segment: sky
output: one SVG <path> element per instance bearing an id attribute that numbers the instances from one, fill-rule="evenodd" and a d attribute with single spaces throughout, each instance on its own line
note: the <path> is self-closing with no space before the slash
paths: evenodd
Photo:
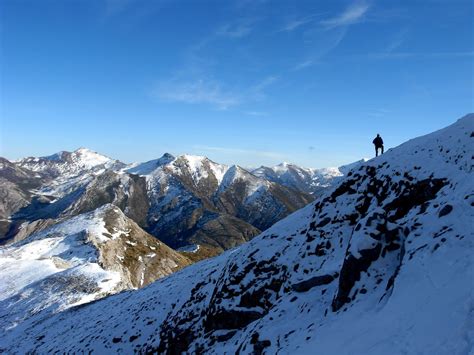
<path id="1" fill-rule="evenodd" d="M 58 151 L 86 147 L 125 162 L 144 161 L 159 157 L 164 153 L 205 155 L 217 162 L 252 167 L 277 164 L 286 161 L 309 167 L 336 166 L 374 155 L 372 140 L 378 132 L 382 135 L 387 149 L 450 124 L 473 110 L 474 13 L 472 0 L 359 0 L 280 1 L 262 0 L 174 0 L 2 0 L 0 4 L 0 155 L 9 159 L 49 155 Z"/>

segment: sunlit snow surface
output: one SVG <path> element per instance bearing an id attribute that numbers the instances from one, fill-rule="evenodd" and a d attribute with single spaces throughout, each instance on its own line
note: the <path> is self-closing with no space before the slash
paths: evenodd
<path id="1" fill-rule="evenodd" d="M 94 243 L 99 244 L 109 239 L 105 234 L 113 237 L 105 227 L 102 215 L 105 210 L 113 207 L 108 204 L 96 211 L 75 217 L 34 234 L 25 240 L 5 247 L 0 247 L 0 325 L 3 329 L 12 327 L 20 321 L 44 310 L 47 312 L 61 310 L 74 305 L 92 301 L 97 297 L 108 293 L 114 290 L 120 281 L 120 276 L 118 272 L 104 270 L 99 264 L 97 249 L 93 247 Z"/>
<path id="2" fill-rule="evenodd" d="M 316 201 L 279 222 L 250 242 L 212 259 L 198 263 L 140 290 L 122 293 L 85 306 L 67 310 L 43 319 L 41 313 L 24 316 L 24 320 L 14 325 L 8 311 L 2 314 L 1 348 L 13 353 L 38 352 L 62 352 L 131 353 L 135 351 L 173 351 L 250 354 L 261 348 L 267 353 L 296 354 L 472 354 L 474 341 L 474 305 L 473 224 L 474 216 L 473 165 L 474 115 L 468 115 L 451 126 L 429 135 L 412 140 L 355 168 L 333 188 Z M 353 271 L 345 268 L 349 260 L 365 260 L 367 251 L 373 251 L 377 246 L 392 247 L 387 252 L 377 254 L 365 271 L 355 278 L 347 300 L 339 307 L 334 308 L 334 302 Z M 328 275 L 335 278 L 304 289 L 301 283 L 315 277 Z M 395 236 L 394 243 L 386 242 L 389 235 Z"/>

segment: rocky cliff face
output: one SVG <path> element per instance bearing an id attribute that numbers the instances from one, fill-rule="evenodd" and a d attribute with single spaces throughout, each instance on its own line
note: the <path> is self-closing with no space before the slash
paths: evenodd
<path id="1" fill-rule="evenodd" d="M 474 115 L 468 115 L 447 128 L 413 140 L 359 166 L 313 203 L 286 218 L 246 244 L 212 259 L 191 266 L 142 290 L 113 296 L 95 303 L 50 317 L 33 316 L 3 333 L 4 348 L 24 352 L 84 352 L 92 350 L 99 352 L 222 353 L 308 353 L 313 352 L 346 354 L 417 353 L 461 354 L 469 352 L 474 342 L 471 330 L 473 295 L 471 282 L 474 268 L 472 254 L 473 241 L 474 193 L 472 185 L 473 163 Z"/>

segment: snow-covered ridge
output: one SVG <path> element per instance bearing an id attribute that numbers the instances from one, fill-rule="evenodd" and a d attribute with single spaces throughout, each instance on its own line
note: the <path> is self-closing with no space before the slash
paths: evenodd
<path id="1" fill-rule="evenodd" d="M 138 164 L 132 164 L 125 169 L 127 172 L 144 176 L 149 178 L 160 175 L 160 171 L 166 171 L 181 175 L 182 174 L 189 174 L 196 185 L 203 179 L 207 179 L 211 176 L 216 179 L 219 186 L 225 174 L 229 167 L 224 164 L 219 164 L 203 156 L 192 155 L 186 154 L 175 157 L 168 153 L 166 153 L 161 158 Z"/>
<path id="2" fill-rule="evenodd" d="M 317 193 L 323 188 L 327 187 L 334 183 L 337 179 L 343 175 L 339 168 L 331 167 L 318 169 L 301 167 L 290 163 L 284 162 L 273 167 L 268 167 L 262 166 L 259 168 L 252 170 L 252 174 L 265 179 L 293 188 L 310 193 Z"/>
<path id="3" fill-rule="evenodd" d="M 316 351 L 325 354 L 469 354 L 474 343 L 472 324 L 474 297 L 471 281 L 474 277 L 473 243 L 474 193 L 472 184 L 474 144 L 474 115 L 468 115 L 447 128 L 408 142 L 356 168 L 313 203 L 282 220 L 253 240 L 216 258 L 196 264 L 138 291 L 116 295 L 69 312 L 42 319 L 32 317 L 0 335 L 3 348 L 19 352 L 111 352 L 242 353 L 263 353 L 307 354 Z"/>
<path id="4" fill-rule="evenodd" d="M 272 183 L 266 179 L 260 178 L 252 174 L 246 170 L 238 166 L 232 165 L 227 171 L 222 180 L 222 182 L 219 186 L 219 192 L 223 192 L 235 183 L 239 181 L 246 182 L 246 188 L 245 192 L 247 200 L 246 201 L 248 202 L 259 194 L 268 190 Z"/>
<path id="5" fill-rule="evenodd" d="M 61 151 L 61 152 L 49 156 L 41 157 L 31 157 L 22 159 L 16 162 L 21 167 L 37 172 L 48 173 L 54 176 L 71 177 L 87 171 L 99 168 L 108 169 L 117 169 L 125 164 L 93 151 L 86 148 L 80 148 L 72 152 Z"/>

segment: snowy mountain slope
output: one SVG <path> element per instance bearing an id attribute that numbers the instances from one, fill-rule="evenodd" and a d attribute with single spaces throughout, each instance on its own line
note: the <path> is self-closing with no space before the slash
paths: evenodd
<path id="1" fill-rule="evenodd" d="M 43 218 L 55 218 L 65 210 L 86 188 L 89 183 L 106 171 L 117 170 L 123 168 L 124 164 L 84 148 L 81 148 L 73 152 L 61 152 L 45 157 L 35 158 L 31 157 L 12 162 L 0 157 L 0 208 L 3 212 L 1 218 L 3 222 L 0 226 L 0 238 L 6 240 L 13 238 L 17 232 L 21 223 L 34 221 Z"/>
<path id="2" fill-rule="evenodd" d="M 342 174 L 346 175 L 352 170 L 359 167 L 361 165 L 369 160 L 368 158 L 364 158 L 359 160 L 342 166 L 338 167 L 338 169 Z"/>
<path id="3" fill-rule="evenodd" d="M 7 329 L 27 318 L 38 314 L 40 318 L 75 305 L 85 303 L 125 289 L 142 287 L 189 264 L 188 260 L 139 228 L 137 224 L 126 217 L 119 208 L 109 204 L 96 210 L 67 220 L 33 234 L 23 241 L 0 248 L 0 328 Z"/>
<path id="4" fill-rule="evenodd" d="M 0 157 L 0 238 L 7 233 L 11 226 L 12 222 L 10 218 L 12 215 L 30 203 L 33 195 L 31 190 L 39 187 L 43 183 L 45 178 L 42 174 L 33 172 L 15 165 L 15 164 L 5 159 Z"/>
<path id="5" fill-rule="evenodd" d="M 253 174 L 259 177 L 264 178 L 276 183 L 302 191 L 316 195 L 322 192 L 326 188 L 335 183 L 336 179 L 342 176 L 341 171 L 337 168 L 327 168 L 317 169 L 305 168 L 285 162 L 273 167 L 268 167 L 262 166 L 259 168 L 252 170 Z"/>
<path id="6" fill-rule="evenodd" d="M 125 164 L 85 148 L 80 148 L 73 152 L 63 151 L 50 156 L 40 157 L 31 157 L 22 159 L 15 163 L 19 166 L 32 171 L 39 172 L 50 175 L 52 177 L 57 177 L 59 176 L 66 177 L 76 176 L 86 171 L 101 169 L 118 169 L 123 168 Z"/>
<path id="7" fill-rule="evenodd" d="M 258 233 L 260 229 L 265 229 L 291 212 L 312 201 L 311 197 L 257 177 L 240 167 L 217 164 L 205 157 L 185 155 L 175 157 L 167 153 L 162 158 L 131 167 L 125 171 L 146 177 L 150 204 L 148 219 L 148 230 L 173 248 L 181 248 L 193 243 L 203 246 L 198 254 L 206 252 L 207 257 L 249 240 Z"/>
<path id="8" fill-rule="evenodd" d="M 82 213 L 91 211 L 108 203 L 112 203 L 121 208 L 124 213 L 142 226 L 146 226 L 146 218 L 149 206 L 148 204 L 145 179 L 134 175 L 119 173 L 109 170 L 103 170 L 93 173 L 85 173 L 77 178 L 68 179 L 65 183 L 60 183 L 56 180 L 51 181 L 34 190 L 30 191 L 31 197 L 29 203 L 9 216 L 11 223 L 9 232 L 5 236 L 5 240 L 18 240 L 17 234 L 23 230 L 23 237 L 27 236 L 25 226 L 35 221 L 47 219 L 62 219 L 72 217 Z"/>
<path id="9" fill-rule="evenodd" d="M 232 166 L 224 176 L 223 180 L 214 198 L 217 208 L 244 220 L 262 230 L 266 229 L 285 216 L 290 212 L 297 210 L 313 200 L 311 196 L 286 187 L 282 185 L 260 178 L 237 166 Z"/>
<path id="10" fill-rule="evenodd" d="M 82 307 L 69 310 L 41 320 L 35 315 L 0 335 L 3 348 L 11 352 L 86 352 L 92 350 L 99 353 L 142 352 L 178 353 L 183 352 L 231 353 L 340 354 L 469 354 L 473 349 L 474 261 L 472 257 L 474 232 L 473 223 L 474 212 L 473 163 L 474 115 L 470 114 L 443 130 L 410 141 L 360 166 L 314 202 L 281 221 L 251 241 L 218 257 L 191 266 L 136 292 L 122 293 Z"/>

